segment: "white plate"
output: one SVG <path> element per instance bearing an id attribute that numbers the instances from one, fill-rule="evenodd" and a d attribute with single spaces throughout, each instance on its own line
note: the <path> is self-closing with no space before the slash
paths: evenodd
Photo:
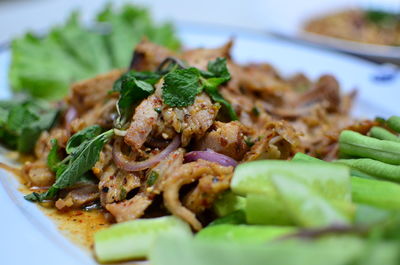
<path id="1" fill-rule="evenodd" d="M 381 61 L 387 61 L 400 63 L 400 47 L 380 45 L 366 44 L 310 33 L 303 30 L 304 24 L 311 19 L 338 11 L 350 8 L 376 8 L 384 10 L 400 12 L 400 6 L 398 0 L 380 0 L 376 1 L 366 0 L 309 0 L 305 1 L 289 0 L 282 0 L 278 1 L 264 1 L 260 10 L 269 10 L 269 16 L 264 16 L 266 20 L 262 23 L 267 25 L 269 31 L 281 37 L 299 40 L 329 48 L 354 54 Z M 281 8 L 286 5 L 289 8 Z"/>
<path id="2" fill-rule="evenodd" d="M 387 116 L 400 113 L 397 101 L 399 97 L 400 80 L 397 79 L 382 83 L 373 81 L 373 76 L 378 70 L 377 65 L 355 58 L 313 48 L 308 48 L 250 32 L 241 32 L 226 28 L 210 28 L 186 25 L 179 28 L 179 33 L 186 47 L 214 47 L 227 41 L 230 37 L 235 36 L 235 45 L 233 51 L 234 58 L 240 62 L 269 62 L 276 66 L 285 76 L 301 71 L 313 78 L 325 73 L 332 73 L 337 77 L 343 87 L 343 91 L 348 91 L 357 87 L 360 91 L 354 111 L 356 116 L 371 117 L 376 115 Z M 0 171 L 0 203 L 2 212 L 0 222 L 0 251 L 2 264 L 56 264 L 60 265 L 69 264 L 94 264 L 91 254 L 74 245 L 61 235 L 54 223 L 43 214 L 36 205 L 25 201 L 18 189 L 18 183 L 8 172 Z M 6 81 L 7 71 L 11 55 L 7 49 L 0 53 L 0 96 L 4 98 L 11 96 Z M 5 161 L 6 157 L 0 155 L 0 160 Z"/>

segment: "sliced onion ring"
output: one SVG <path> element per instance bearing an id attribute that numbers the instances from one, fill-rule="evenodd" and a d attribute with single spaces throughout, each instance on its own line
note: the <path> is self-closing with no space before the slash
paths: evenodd
<path id="1" fill-rule="evenodd" d="M 190 152 L 185 155 L 184 160 L 186 162 L 192 162 L 201 159 L 208 161 L 217 163 L 223 166 L 231 166 L 236 167 L 238 163 L 237 161 L 225 155 L 216 152 L 211 149 L 207 149 L 204 151 L 194 151 Z"/>
<path id="2" fill-rule="evenodd" d="M 177 149 L 181 143 L 179 134 L 174 138 L 166 148 L 158 154 L 153 156 L 145 161 L 132 161 L 126 158 L 126 156 L 121 152 L 120 147 L 116 144 L 114 144 L 113 151 L 113 159 L 116 165 L 123 170 L 131 172 L 136 171 L 140 171 L 149 168 L 158 163 L 169 155 L 173 151 Z"/>
<path id="3" fill-rule="evenodd" d="M 77 118 L 78 116 L 78 111 L 72 106 L 68 108 L 65 114 L 65 123 L 69 126 L 71 122 Z"/>

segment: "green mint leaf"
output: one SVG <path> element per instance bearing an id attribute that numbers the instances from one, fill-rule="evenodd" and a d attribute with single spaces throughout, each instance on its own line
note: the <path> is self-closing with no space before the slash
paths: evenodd
<path id="1" fill-rule="evenodd" d="M 171 107 L 185 107 L 193 104 L 196 96 L 204 89 L 200 81 L 200 71 L 194 67 L 186 69 L 178 69 L 171 72 L 167 74 L 164 78 L 164 83 L 162 89 L 163 91 L 162 96 L 165 104 L 169 105 Z"/>
<path id="2" fill-rule="evenodd" d="M 208 72 L 212 73 L 214 76 L 220 78 L 225 79 L 225 81 L 231 80 L 230 79 L 230 74 L 228 70 L 226 62 L 226 58 L 218 58 L 213 61 L 210 61 L 208 64 L 207 68 Z"/>
<path id="3" fill-rule="evenodd" d="M 83 143 L 92 139 L 97 136 L 102 132 L 102 128 L 101 127 L 97 125 L 93 125 L 86 128 L 74 134 L 68 141 L 66 146 L 66 150 L 67 154 L 71 154 L 75 150 Z"/>
<path id="4" fill-rule="evenodd" d="M 143 81 L 152 85 L 154 85 L 160 80 L 161 76 L 160 74 L 153 72 L 146 71 L 142 72 L 138 72 L 136 71 L 132 70 L 124 74 L 114 83 L 112 92 L 118 92 L 120 93 L 122 89 L 122 81 L 128 76 L 133 76 L 135 79 Z"/>
<path id="5" fill-rule="evenodd" d="M 46 199 L 53 199 L 57 194 L 59 190 L 73 186 L 75 184 L 85 177 L 85 174 L 92 169 L 92 168 L 99 159 L 100 153 L 104 146 L 111 138 L 114 134 L 114 130 L 109 130 L 99 135 L 92 139 L 81 144 L 82 147 L 78 147 L 70 154 L 69 159 L 63 161 L 68 161 L 68 164 L 60 166 L 57 170 L 57 176 L 56 181 L 48 191 L 42 194 L 34 193 L 25 196 L 26 199 L 31 201 L 40 202 Z"/>
<path id="6" fill-rule="evenodd" d="M 117 105 L 118 117 L 115 126 L 120 129 L 131 117 L 134 109 L 133 105 L 139 102 L 147 97 L 154 92 L 154 88 L 152 84 L 145 82 L 147 81 L 137 80 L 134 73 L 129 73 L 125 75 L 121 81 L 121 85 L 120 96 Z"/>

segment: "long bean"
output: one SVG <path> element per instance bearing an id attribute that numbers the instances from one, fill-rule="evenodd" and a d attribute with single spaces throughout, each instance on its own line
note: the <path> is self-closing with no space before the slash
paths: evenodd
<path id="1" fill-rule="evenodd" d="M 295 161 L 315 162 L 329 163 L 327 162 L 314 157 L 301 153 L 296 153 L 292 160 Z M 357 169 L 353 168 L 350 167 L 350 175 L 353 176 L 368 179 L 375 179 L 374 177 L 368 174 Z M 333 163 L 337 163 L 337 161 L 333 161 Z"/>
<path id="2" fill-rule="evenodd" d="M 375 160 L 367 158 L 361 158 L 359 159 L 342 159 L 335 161 L 338 163 L 344 164 L 350 167 L 358 170 L 362 172 L 375 177 L 382 178 L 395 181 L 400 181 L 400 166 L 392 165 L 388 164 Z"/>
<path id="3" fill-rule="evenodd" d="M 400 133 L 400 116 L 391 116 L 387 121 L 387 126 L 393 130 L 399 133 Z"/>
<path id="4" fill-rule="evenodd" d="M 354 202 L 373 206 L 391 210 L 395 210 L 400 209 L 400 185 L 395 183 L 380 180 L 355 177 L 354 171 L 351 171 L 352 179 L 351 177 L 352 189 L 352 199 Z M 370 161 L 376 162 L 372 167 L 376 170 L 366 170 L 370 173 L 376 173 L 378 169 L 383 169 L 386 175 L 389 171 L 397 171 L 398 176 L 400 179 L 400 167 L 386 164 L 381 162 L 369 159 L 354 159 L 350 160 L 339 160 L 334 162 L 345 164 L 351 167 L 355 165 L 358 166 L 364 170 L 366 164 L 371 165 Z M 301 153 L 297 153 L 292 160 L 299 161 L 328 163 L 324 161 Z M 376 168 L 376 164 L 378 164 L 378 168 Z M 364 173 L 358 171 L 362 174 Z"/>
<path id="5" fill-rule="evenodd" d="M 339 149 L 340 153 L 357 157 L 371 158 L 387 163 L 391 164 L 400 165 L 400 143 L 391 141 L 383 140 L 376 139 L 371 137 L 365 136 L 356 132 L 345 130 L 341 134 L 339 138 Z"/>
<path id="6" fill-rule="evenodd" d="M 400 138 L 394 134 L 385 129 L 381 127 L 376 127 L 376 126 L 370 129 L 369 134 L 372 137 L 382 140 L 387 140 L 391 141 L 400 142 Z"/>
<path id="7" fill-rule="evenodd" d="M 353 177 L 351 180 L 352 184 L 352 198 L 354 202 L 373 206 L 385 209 L 392 210 L 396 210 L 400 209 L 400 185 L 395 183 L 385 181 L 356 178 Z"/>

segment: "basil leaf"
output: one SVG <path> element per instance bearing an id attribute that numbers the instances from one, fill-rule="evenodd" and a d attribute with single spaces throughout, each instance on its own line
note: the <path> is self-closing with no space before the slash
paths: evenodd
<path id="1" fill-rule="evenodd" d="M 47 157 L 47 164 L 50 169 L 54 172 L 56 172 L 59 167 L 59 163 L 60 163 L 62 159 L 60 158 L 59 151 L 60 148 L 59 148 L 57 139 L 53 139 L 50 141 L 51 147 L 50 151 Z"/>
<path id="2" fill-rule="evenodd" d="M 129 73 L 124 76 L 121 82 L 121 88 L 120 95 L 119 99 L 117 103 L 117 107 L 118 117 L 116 121 L 115 127 L 120 128 L 129 120 L 133 113 L 134 108 L 133 107 L 134 104 L 144 99 L 154 92 L 154 88 L 151 84 L 141 80 L 137 80 L 133 73 Z"/>
<path id="3" fill-rule="evenodd" d="M 71 154 L 75 150 L 83 143 L 94 138 L 102 132 L 102 128 L 101 127 L 97 125 L 93 125 L 86 128 L 74 134 L 68 141 L 66 146 L 66 150 L 67 154 Z"/>
<path id="4" fill-rule="evenodd" d="M 40 202 L 47 199 L 53 199 L 57 195 L 58 191 L 65 188 L 70 187 L 80 181 L 84 176 L 95 164 L 98 161 L 100 153 L 106 143 L 110 140 L 114 133 L 114 130 L 109 130 L 82 144 L 83 147 L 75 150 L 69 157 L 68 164 L 61 167 L 57 170 L 57 177 L 56 181 L 48 191 L 42 194 L 34 193 L 25 196 L 25 199 L 35 202 Z"/>
<path id="5" fill-rule="evenodd" d="M 162 89 L 163 91 L 162 96 L 165 104 L 169 105 L 171 107 L 185 107 L 193 104 L 196 96 L 203 90 L 203 86 L 200 81 L 200 71 L 194 67 L 186 69 L 178 69 L 171 72 L 167 74 L 164 78 L 164 83 Z"/>

